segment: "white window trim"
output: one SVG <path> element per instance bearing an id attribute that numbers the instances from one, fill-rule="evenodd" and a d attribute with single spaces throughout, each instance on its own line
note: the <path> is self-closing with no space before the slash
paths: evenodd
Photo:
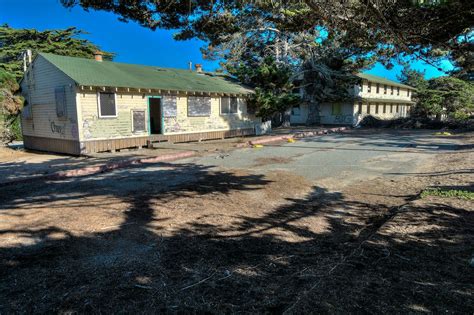
<path id="1" fill-rule="evenodd" d="M 224 96 L 219 98 L 219 112 L 221 116 L 233 116 L 241 114 L 241 109 L 239 105 L 239 99 L 238 97 L 234 97 L 237 101 L 237 111 L 234 113 L 223 113 L 222 110 L 222 99 L 225 98 L 234 98 L 232 97 L 226 97 Z M 229 105 L 229 111 L 230 109 L 230 103 Z"/>
<path id="2" fill-rule="evenodd" d="M 117 100 L 117 94 L 113 92 L 99 91 L 97 93 L 98 115 L 99 113 L 98 117 L 101 118 L 116 118 L 118 117 Z M 101 111 L 100 100 L 100 93 L 109 93 L 107 94 L 113 93 L 114 95 L 115 111 L 115 115 L 102 115 Z"/>

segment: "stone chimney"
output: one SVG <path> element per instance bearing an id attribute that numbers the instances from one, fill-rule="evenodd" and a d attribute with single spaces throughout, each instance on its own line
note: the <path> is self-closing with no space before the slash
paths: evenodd
<path id="1" fill-rule="evenodd" d="M 96 61 L 101 62 L 103 61 L 103 53 L 100 51 L 98 50 L 94 52 L 94 57 Z"/>
<path id="2" fill-rule="evenodd" d="M 195 64 L 195 66 L 196 72 L 201 73 L 203 72 L 202 68 L 202 64 Z"/>

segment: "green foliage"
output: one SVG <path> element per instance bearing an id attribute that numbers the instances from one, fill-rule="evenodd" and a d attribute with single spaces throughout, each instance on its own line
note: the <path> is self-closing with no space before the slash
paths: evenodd
<path id="1" fill-rule="evenodd" d="M 470 200 L 474 200 L 474 192 L 469 191 L 465 190 L 449 189 L 434 188 L 430 188 L 425 190 L 420 194 L 421 198 L 425 198 L 429 196 L 434 196 L 448 198 L 456 198 Z"/>
<path id="2" fill-rule="evenodd" d="M 313 29 L 324 28 L 330 33 L 344 34 L 351 39 L 352 48 L 372 50 L 385 65 L 390 66 L 392 58 L 397 57 L 400 53 L 425 59 L 448 58 L 461 67 L 472 66 L 472 43 L 474 2 L 470 0 L 430 1 L 409 1 L 405 0 L 377 1 L 354 0 L 348 1 L 242 1 L 238 0 L 212 1 L 197 0 L 189 1 L 167 1 L 145 0 L 141 1 L 119 0 L 114 1 L 94 0 L 61 0 L 64 6 L 69 7 L 79 5 L 86 9 L 110 11 L 117 14 L 122 21 L 135 21 L 141 25 L 153 29 L 159 28 L 176 30 L 176 39 L 198 38 L 207 42 L 214 47 L 241 35 L 245 31 L 261 30 L 261 18 L 271 21 L 274 27 L 280 31 L 300 34 Z M 266 32 L 254 36 L 274 36 Z"/>
<path id="3" fill-rule="evenodd" d="M 417 92 L 417 97 L 419 101 L 417 105 L 417 112 L 426 116 L 446 114 L 450 118 L 458 120 L 465 120 L 474 109 L 474 87 L 473 83 L 468 82 L 452 77 L 440 77 L 429 80 L 427 88 L 421 89 Z"/>
<path id="4" fill-rule="evenodd" d="M 422 117 L 437 116 L 439 117 L 444 114 L 453 119 L 458 120 L 464 120 L 468 118 L 470 113 L 474 110 L 474 84 L 457 78 L 448 76 L 435 78 L 428 80 L 424 80 L 424 72 L 422 72 L 405 67 L 402 72 L 401 76 L 398 77 L 402 83 L 418 88 L 414 94 L 414 100 L 417 102 L 414 114 Z"/>
<path id="5" fill-rule="evenodd" d="M 62 30 L 52 30 L 40 31 L 33 29 L 14 29 L 5 24 L 0 26 L 0 109 L 2 129 L 0 136 L 3 140 L 10 141 L 16 139 L 21 139 L 21 131 L 19 115 L 24 101 L 22 97 L 18 95 L 19 89 L 18 81 L 23 75 L 23 63 L 22 54 L 28 49 L 32 50 L 33 56 L 38 52 L 48 52 L 62 55 L 79 57 L 92 58 L 95 52 L 100 48 L 87 40 L 78 38 L 78 37 L 86 33 L 73 27 Z M 115 54 L 108 52 L 103 52 L 105 59 L 111 60 Z"/>
<path id="6" fill-rule="evenodd" d="M 398 80 L 402 83 L 416 88 L 416 89 L 421 90 L 428 88 L 428 82 L 425 78 L 425 71 L 419 71 L 415 69 L 410 68 L 410 67 L 407 63 L 402 70 L 400 75 L 397 76 Z"/>
<path id="7" fill-rule="evenodd" d="M 34 55 L 37 52 L 46 52 L 69 56 L 92 58 L 95 51 L 100 50 L 99 47 L 89 41 L 78 37 L 87 33 L 73 27 L 61 30 L 51 30 L 39 31 L 35 29 L 14 29 L 5 24 L 0 27 L 0 68 L 14 75 L 18 81 L 23 75 L 23 62 L 21 57 L 25 50 L 31 49 Z M 104 52 L 104 58 L 111 60 L 115 54 L 108 52 Z"/>
<path id="8" fill-rule="evenodd" d="M 248 62 L 240 65 L 236 68 L 229 68 L 230 73 L 234 75 L 242 82 L 251 86 L 255 87 L 255 93 L 248 102 L 250 106 L 256 109 L 256 114 L 260 117 L 267 119 L 271 118 L 276 113 L 282 113 L 297 104 L 300 100 L 299 96 L 292 93 L 293 85 L 291 82 L 291 69 L 285 65 L 277 64 L 273 58 L 267 57 L 259 63 L 255 62 Z"/>

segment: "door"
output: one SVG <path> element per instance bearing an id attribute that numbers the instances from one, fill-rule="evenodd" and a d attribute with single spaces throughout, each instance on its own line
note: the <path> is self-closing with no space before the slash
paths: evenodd
<path id="1" fill-rule="evenodd" d="M 155 97 L 150 97 L 148 106 L 149 104 L 150 130 L 150 134 L 161 134 L 162 132 L 162 117 L 161 102 L 161 98 Z"/>

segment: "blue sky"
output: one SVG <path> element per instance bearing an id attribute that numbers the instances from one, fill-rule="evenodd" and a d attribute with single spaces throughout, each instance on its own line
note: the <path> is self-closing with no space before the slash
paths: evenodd
<path id="1" fill-rule="evenodd" d="M 215 70 L 218 66 L 218 62 L 203 60 L 199 49 L 204 43 L 198 40 L 176 41 L 172 38 L 173 31 L 158 30 L 154 31 L 144 28 L 133 22 L 126 23 L 118 21 L 117 16 L 108 12 L 94 11 L 87 12 L 80 8 L 66 9 L 56 0 L 31 0 L 27 1 L 11 0 L 0 0 L 0 24 L 6 23 L 15 28 L 34 28 L 40 30 L 65 28 L 74 26 L 90 34 L 83 36 L 99 46 L 104 50 L 117 53 L 115 61 L 167 67 L 187 68 L 189 60 L 195 63 L 202 63 L 205 70 Z M 382 65 L 378 64 L 367 72 L 394 80 L 402 67 L 398 66 L 391 70 L 387 70 Z M 426 70 L 426 78 L 436 77 L 444 74 L 433 67 L 420 62 L 414 62 L 411 67 L 418 69 Z M 450 69 L 447 63 L 443 65 L 445 69 Z"/>

